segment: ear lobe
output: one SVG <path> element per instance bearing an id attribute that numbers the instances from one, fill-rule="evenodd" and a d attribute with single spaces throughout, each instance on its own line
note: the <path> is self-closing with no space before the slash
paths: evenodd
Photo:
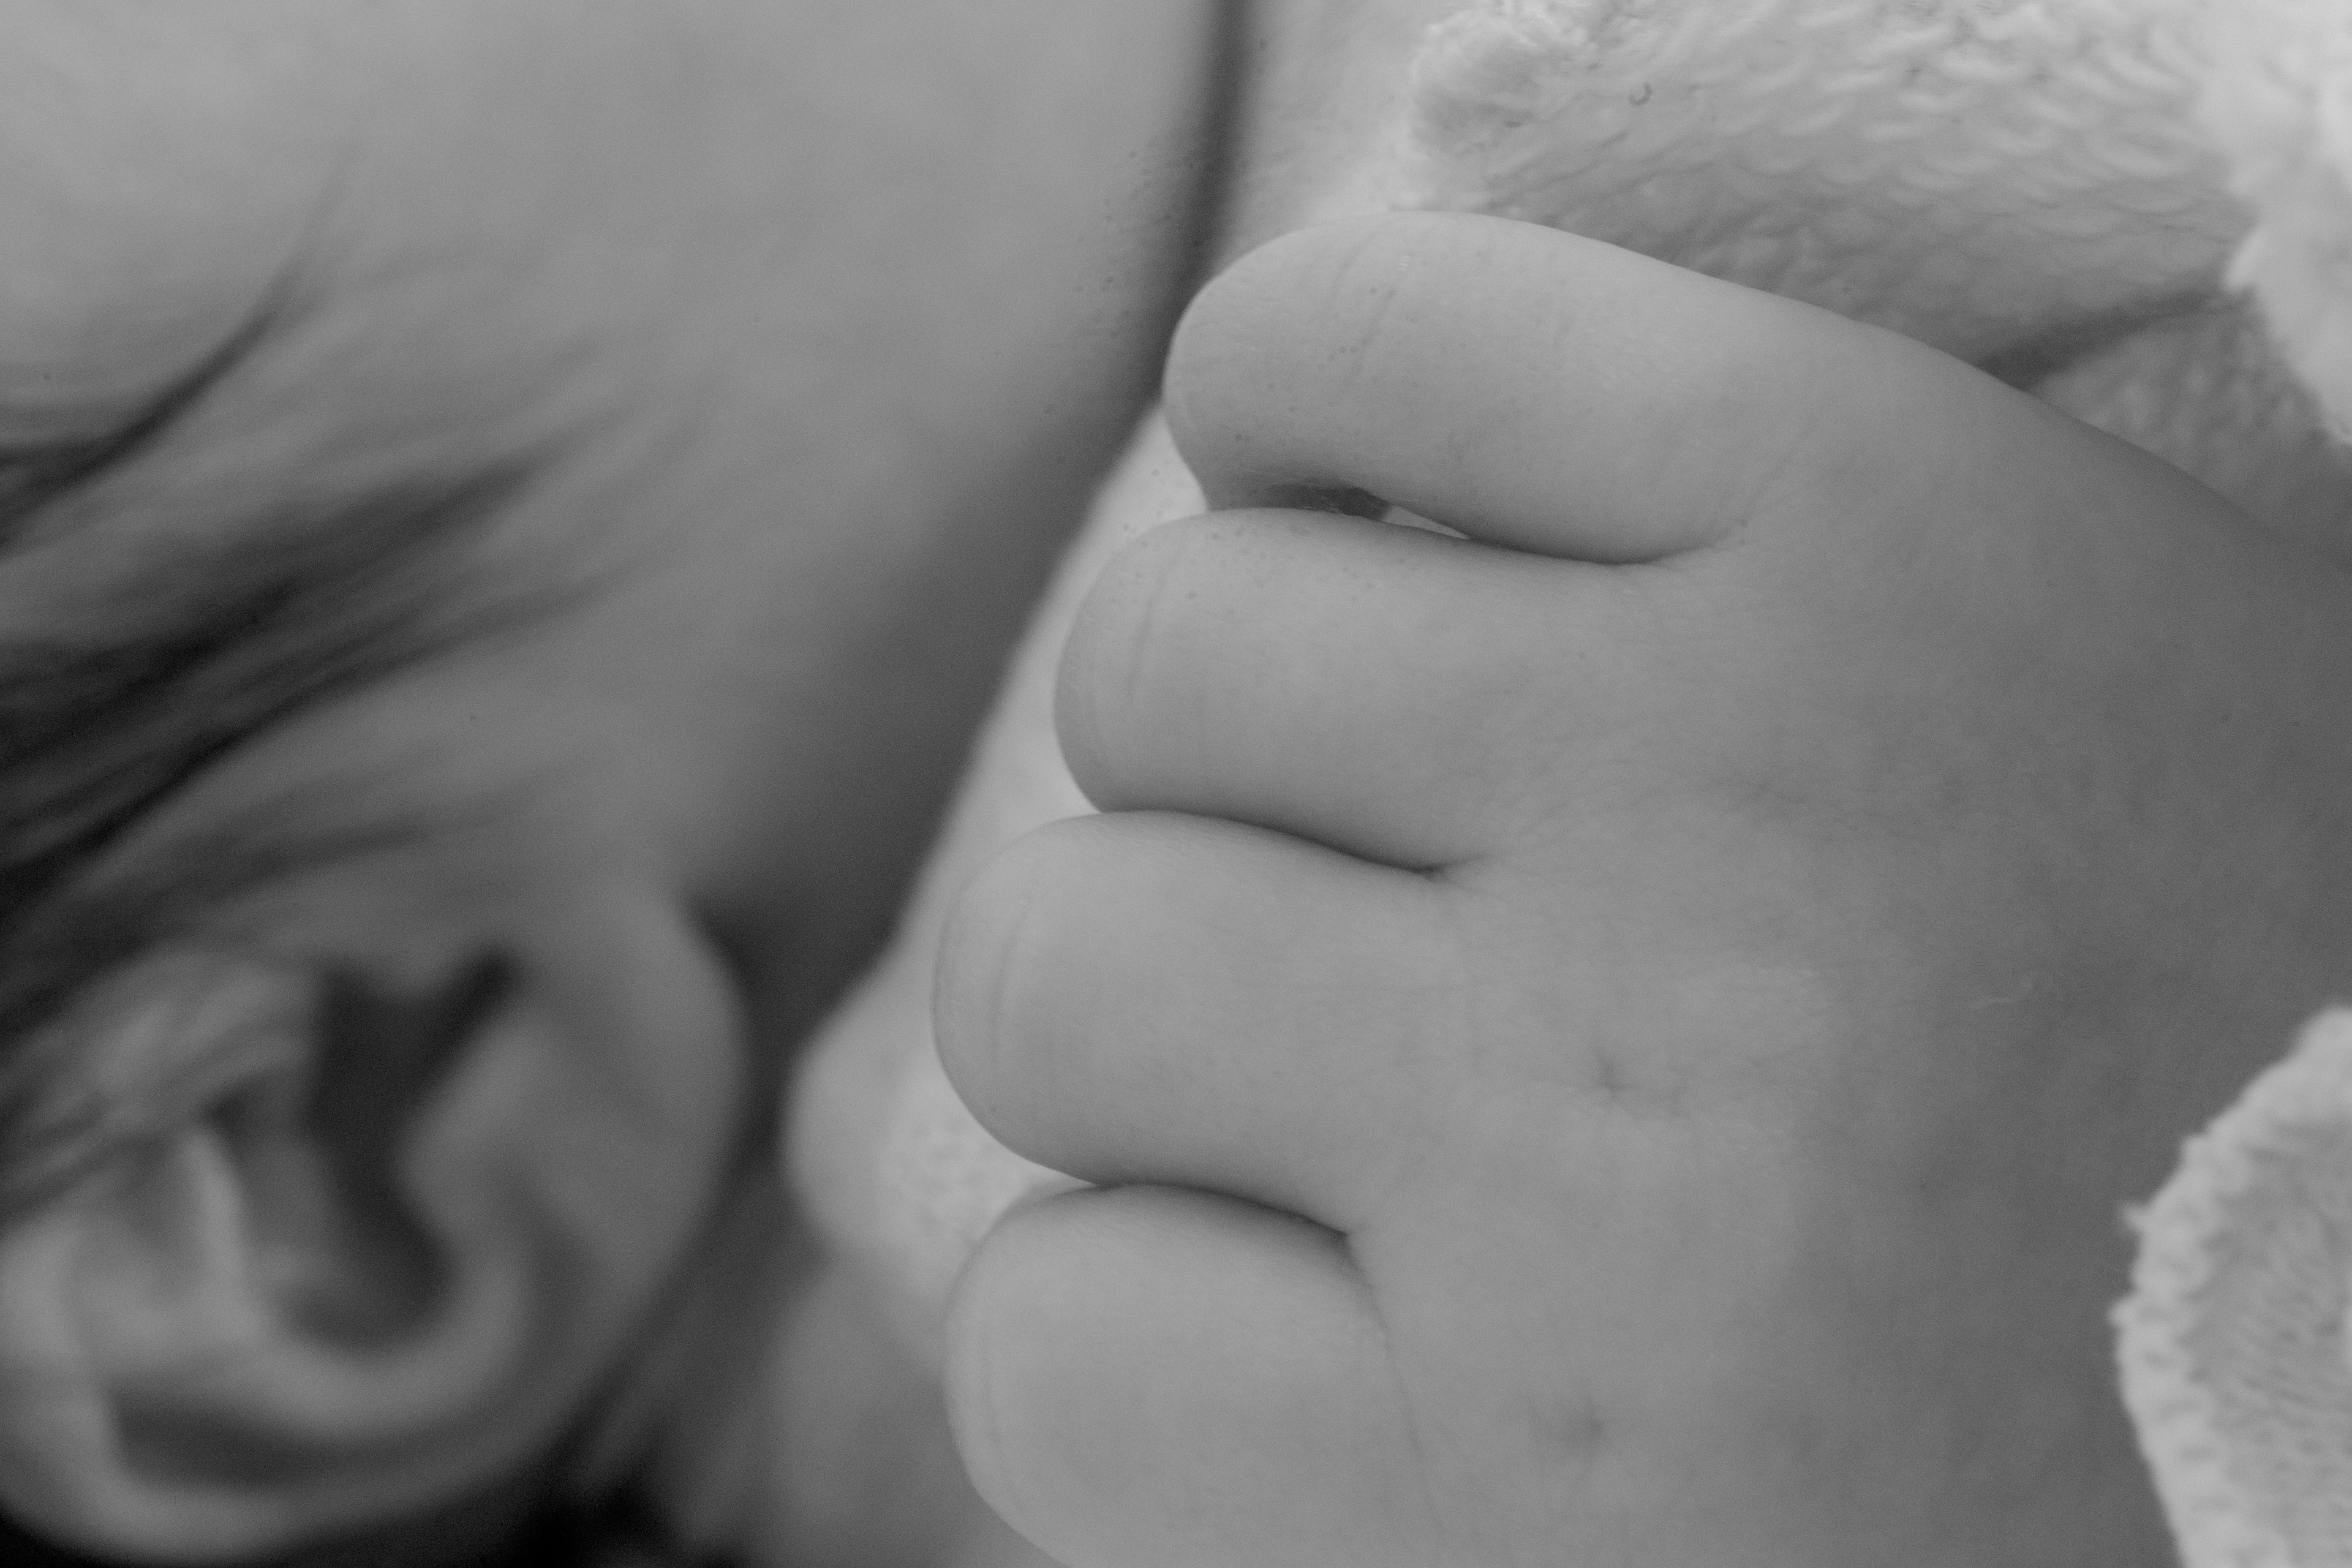
<path id="1" fill-rule="evenodd" d="M 175 1562 L 249 1558 L 394 1521 L 458 1498 L 533 1461 L 572 1421 L 694 1232 L 722 1152 L 736 1038 L 723 983 L 686 931 L 634 918 L 581 932 L 494 987 L 478 971 L 426 997 L 365 995 L 324 985 L 302 1063 L 262 1052 L 249 1073 L 0 1236 L 0 1500 L 18 1520 L 82 1551 Z M 647 1095 L 631 1068 L 651 1054 L 715 1093 Z"/>

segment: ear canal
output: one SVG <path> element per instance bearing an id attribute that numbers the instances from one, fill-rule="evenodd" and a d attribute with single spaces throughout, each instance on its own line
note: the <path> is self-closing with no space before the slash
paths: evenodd
<path id="1" fill-rule="evenodd" d="M 403 1137 L 464 1046 L 513 993 L 514 966 L 494 952 L 474 959 L 448 984 L 419 997 L 388 992 L 347 971 L 327 975 L 318 1006 L 316 1058 L 304 1075 L 273 1075 L 225 1102 L 216 1116 L 229 1147 L 247 1167 L 257 1251 L 278 1263 L 282 1277 L 273 1282 L 286 1311 L 312 1331 L 360 1346 L 389 1340 L 429 1311 L 446 1286 L 446 1259 L 399 1182 Z"/>

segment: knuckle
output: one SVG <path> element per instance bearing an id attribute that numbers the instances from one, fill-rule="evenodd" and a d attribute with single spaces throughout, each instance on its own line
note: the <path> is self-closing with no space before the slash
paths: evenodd
<path id="1" fill-rule="evenodd" d="M 1120 902 L 1117 891 L 1135 878 L 1136 826 L 1125 819 L 1088 815 L 1051 823 L 1017 839 L 980 868 L 959 898 L 942 931 L 933 995 L 934 1036 L 947 1076 L 975 1115 L 1001 1142 L 1034 1159 L 1061 1145 L 1075 1089 L 1093 1077 L 1087 1049 L 1097 1038 L 1103 993 L 1091 980 L 1119 961 L 1119 937 L 1107 914 Z"/>
<path id="2" fill-rule="evenodd" d="M 1028 1469 L 1034 1445 L 1024 1436 L 1032 1424 L 1028 1407 L 1041 1379 L 1040 1349 L 1051 1344 L 1050 1310 L 1055 1298 L 1035 1289 L 1040 1264 L 1058 1262 L 1038 1246 L 1050 1233 L 1035 1234 L 1018 1212 L 1009 1215 L 985 1237 L 960 1278 L 950 1303 L 941 1379 L 950 1429 L 969 1477 L 992 1507 L 1017 1527 L 1036 1528 Z"/>
<path id="3" fill-rule="evenodd" d="M 1123 548 L 1105 565 L 1080 608 L 1063 655 L 1055 694 L 1055 724 L 1066 761 L 1078 784 L 1097 804 L 1109 807 L 1118 802 L 1160 727 L 1174 719 L 1170 710 L 1182 701 L 1182 654 L 1211 591 L 1206 580 L 1204 553 L 1218 531 L 1212 518 L 1166 523 Z"/>
<path id="4" fill-rule="evenodd" d="M 1712 489 L 1728 500 L 1733 514 L 1718 521 L 1725 530 L 1762 518 L 1817 527 L 1843 518 L 1865 526 L 1875 523 L 1896 498 L 1914 491 L 1926 452 L 1916 432 L 1944 428 L 1948 379 L 1933 353 L 1873 326 L 1830 318 L 1795 303 L 1776 301 L 1745 314 L 1742 330 L 1720 334 L 1703 374 L 1687 379 L 1676 415 L 1685 437 L 1674 446 L 1688 461 L 1702 458 L 1724 476 Z"/>
<path id="5" fill-rule="evenodd" d="M 1040 1038 L 1034 997 L 1024 978 L 1041 965 L 1036 949 L 1051 943 L 1049 911 L 1054 902 L 1052 849 L 1043 832 L 1015 841 L 982 866 L 956 900 L 941 935 L 933 994 L 933 1027 L 940 1059 L 958 1091 L 992 1130 L 1017 1114 L 1029 1097 L 1023 1092 L 1026 1053 Z"/>

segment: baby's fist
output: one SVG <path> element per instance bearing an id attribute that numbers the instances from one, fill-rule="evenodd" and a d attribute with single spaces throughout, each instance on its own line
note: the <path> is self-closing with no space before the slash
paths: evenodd
<path id="1" fill-rule="evenodd" d="M 2103 1314 L 2125 1282 L 2119 1205 L 2154 1185 L 2178 1141 L 2346 980 L 2351 749 L 2336 710 L 2352 681 L 2352 596 L 2336 572 L 2286 552 L 2183 476 L 1909 341 L 1569 237 L 1492 219 L 1419 215 L 1306 232 L 1247 258 L 1202 296 L 1180 337 L 1168 384 L 1171 418 L 1219 514 L 1154 532 L 1105 572 L 1065 662 L 1060 728 L 1075 775 L 1106 814 L 1034 835 L 975 881 L 943 955 L 937 1024 L 950 1070 L 982 1121 L 1018 1152 L 1113 1189 L 1053 1197 L 1016 1214 L 982 1251 L 960 1294 L 950 1371 L 966 1451 L 992 1501 L 1073 1568 L 1142 1563 L 1638 1563 L 1667 1568 L 2152 1562 L 2165 1548 L 2113 1390 Z M 1314 510 L 1370 500 L 1444 523 L 1459 540 Z"/>

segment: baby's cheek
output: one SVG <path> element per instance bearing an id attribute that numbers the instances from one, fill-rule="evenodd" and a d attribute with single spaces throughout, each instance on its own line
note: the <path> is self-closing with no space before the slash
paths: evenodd
<path id="1" fill-rule="evenodd" d="M 2151 452 L 2203 482 L 2270 528 L 2335 562 L 2352 564 L 2352 458 L 2325 432 L 2315 401 L 2278 360 L 2252 304 L 2236 298 L 2151 325 L 2063 368 L 2031 390 L 2060 409 Z"/>

